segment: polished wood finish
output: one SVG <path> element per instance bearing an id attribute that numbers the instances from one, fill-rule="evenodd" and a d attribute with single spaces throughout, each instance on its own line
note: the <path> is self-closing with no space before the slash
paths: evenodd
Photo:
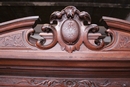
<path id="1" fill-rule="evenodd" d="M 80 11 L 73 6 L 69 6 L 64 9 L 60 11 L 56 11 L 51 14 L 50 19 L 50 24 L 43 24 L 41 30 L 44 32 L 40 32 L 39 35 L 41 39 L 34 38 L 35 31 L 34 29 L 35 21 L 38 20 L 38 16 L 27 17 L 14 20 L 6 22 L 0 24 L 0 86 L 4 86 L 9 87 L 9 86 L 32 87 L 129 87 L 130 85 L 130 48 L 129 44 L 130 36 L 129 31 L 130 33 L 130 22 L 119 19 L 107 17 L 102 17 L 102 22 L 106 28 L 106 34 L 105 36 L 98 32 L 99 28 L 98 25 L 91 23 L 91 17 L 88 13 L 84 11 Z M 111 37 L 111 42 L 107 43 L 103 40 L 107 36 Z M 51 34 L 45 34 L 49 32 Z"/>

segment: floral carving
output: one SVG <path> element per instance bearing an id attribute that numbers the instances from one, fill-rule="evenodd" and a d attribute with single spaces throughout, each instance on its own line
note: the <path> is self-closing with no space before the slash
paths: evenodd
<path id="1" fill-rule="evenodd" d="M 76 85 L 76 81 L 70 80 L 65 80 L 64 82 L 64 86 L 67 87 L 75 87 Z"/>
<path id="2" fill-rule="evenodd" d="M 34 78 L 30 77 L 32 78 L 24 77 L 1 77 L 0 80 L 0 86 L 2 83 L 3 87 L 4 85 L 7 86 L 5 85 L 16 86 L 23 86 L 27 87 L 30 86 L 34 86 L 38 87 L 36 86 L 40 87 L 38 86 L 43 87 L 128 87 L 130 86 L 129 82 L 130 84 L 130 80 L 129 79 L 127 80 L 123 80 L 125 79 L 120 80 L 116 79 L 117 80 L 111 79 L 109 77 L 109 81 L 108 79 L 101 78 L 103 79 L 100 78 L 99 80 L 98 78 L 92 79 L 80 79 L 74 78 L 76 79 L 72 78 L 74 79 L 66 78 L 43 78 L 45 77 L 39 78 Z"/>
<path id="3" fill-rule="evenodd" d="M 95 85 L 97 84 L 93 82 L 88 80 L 82 80 L 80 81 L 79 82 L 79 86 L 77 87 L 98 87 Z"/>
<path id="4" fill-rule="evenodd" d="M 59 84 L 60 84 L 60 81 L 58 80 L 47 80 L 49 79 L 39 80 L 38 78 L 38 80 L 34 78 L 31 79 L 23 80 L 16 83 L 17 84 L 24 84 L 22 83 L 28 84 L 32 86 L 41 86 L 54 87 Z"/>
<path id="5" fill-rule="evenodd" d="M 24 47 L 23 41 L 22 38 L 21 33 L 17 33 L 19 34 L 7 35 L 9 36 L 0 37 L 0 46 L 3 47 Z"/>
<path id="6" fill-rule="evenodd" d="M 130 48 L 130 36 L 122 35 L 120 35 L 120 38 L 118 44 L 116 48 L 119 49 L 126 49 Z"/>
<path id="7" fill-rule="evenodd" d="M 113 46 L 112 50 L 116 50 L 116 51 L 120 50 L 125 51 L 129 51 L 130 49 L 130 35 L 124 32 L 118 33 L 118 31 L 116 35 L 118 35 L 118 38 L 116 37 L 115 36 L 116 40 L 114 40 L 115 45 L 114 43 Z"/>

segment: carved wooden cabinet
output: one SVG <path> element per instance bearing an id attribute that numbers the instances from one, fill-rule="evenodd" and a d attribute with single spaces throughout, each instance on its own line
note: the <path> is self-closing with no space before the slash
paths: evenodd
<path id="1" fill-rule="evenodd" d="M 107 17 L 102 17 L 102 23 L 106 29 L 105 36 L 98 32 L 100 28 L 95 24 L 91 24 L 91 17 L 88 13 L 84 11 L 80 11 L 73 6 L 68 6 L 62 10 L 53 12 L 50 17 L 50 24 L 44 24 L 41 28 L 42 32 L 39 33 L 40 38 L 34 38 L 35 32 L 34 28 L 36 24 L 36 20 L 38 20 L 39 16 L 34 16 L 17 19 L 8 22 L 0 23 L 0 87 L 130 87 L 130 22 L 119 19 Z M 110 38 L 110 42 L 104 42 L 106 37 Z"/>

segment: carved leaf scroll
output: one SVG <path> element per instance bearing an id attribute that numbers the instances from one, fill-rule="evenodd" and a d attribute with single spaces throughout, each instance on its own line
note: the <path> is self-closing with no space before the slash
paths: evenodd
<path id="1" fill-rule="evenodd" d="M 102 39 L 104 38 L 97 38 L 94 45 L 89 42 L 88 35 L 90 32 L 94 33 L 98 32 L 99 29 L 97 25 L 95 24 L 91 24 L 91 19 L 90 15 L 86 12 L 84 11 L 80 12 L 76 7 L 72 6 L 69 6 L 67 7 L 61 11 L 56 11 L 51 14 L 50 19 L 50 24 L 43 24 L 42 29 L 43 33 L 42 31 L 39 35 L 44 38 L 42 39 L 38 40 L 35 45 L 32 45 L 44 50 L 49 49 L 53 47 L 57 44 L 57 42 L 59 43 L 62 49 L 62 50 L 66 50 L 67 52 L 71 53 L 76 50 L 79 50 L 82 43 L 84 43 L 86 47 L 92 50 L 101 50 L 104 46 L 104 41 Z M 53 38 L 52 42 L 49 43 L 51 44 L 45 45 L 46 41 L 46 37 L 45 39 L 44 36 L 45 31 L 47 33 L 51 33 L 53 34 Z M 87 25 L 84 25 L 84 22 L 87 22 Z M 29 32 L 26 34 L 29 35 Z M 55 24 L 56 21 L 56 26 Z"/>
<path id="2" fill-rule="evenodd" d="M 52 42 L 50 44 L 46 45 L 44 45 L 46 41 L 46 39 L 39 40 L 36 42 L 36 46 L 41 49 L 47 49 L 51 48 L 56 45 L 57 41 L 57 34 L 56 29 L 52 26 L 48 24 L 44 24 L 42 28 L 43 33 L 44 32 L 48 32 L 46 33 L 52 32 L 53 34 L 53 38 L 54 38 Z M 41 36 L 42 36 L 42 33 L 38 34 Z"/>
<path id="3" fill-rule="evenodd" d="M 6 36 L 0 37 L 0 47 L 24 47 L 24 46 L 22 38 L 21 33 L 17 33 L 19 34 L 15 34 Z"/>
<path id="4" fill-rule="evenodd" d="M 28 87 L 32 86 L 39 87 L 128 87 L 130 86 L 130 82 L 129 78 L 128 80 L 121 78 L 115 79 L 111 78 L 113 79 L 107 78 L 97 78 L 91 79 L 93 78 L 89 79 L 91 78 L 79 78 L 81 79 L 77 78 L 47 78 L 43 77 L 39 78 L 35 77 L 29 77 L 31 78 L 27 77 L 1 77 L 0 80 L 0 85 L 2 82 L 3 86 L 19 86 Z M 119 80 L 120 79 L 122 80 Z"/>

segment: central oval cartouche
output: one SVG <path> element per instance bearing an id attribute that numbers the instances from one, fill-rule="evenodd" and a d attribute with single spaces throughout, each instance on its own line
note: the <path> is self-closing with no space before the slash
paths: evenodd
<path id="1" fill-rule="evenodd" d="M 61 34 L 63 39 L 65 43 L 69 45 L 73 45 L 74 44 L 78 41 L 80 32 L 78 23 L 74 20 L 70 19 L 68 20 L 66 20 L 63 24 L 61 28 Z"/>

